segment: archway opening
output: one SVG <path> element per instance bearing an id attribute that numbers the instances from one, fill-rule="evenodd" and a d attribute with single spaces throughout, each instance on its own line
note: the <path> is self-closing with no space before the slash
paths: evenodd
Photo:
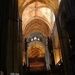
<path id="1" fill-rule="evenodd" d="M 33 42 L 35 43 L 31 43 L 28 48 L 27 53 L 28 51 L 28 59 L 27 57 L 30 69 L 31 70 L 37 70 L 42 69 L 46 69 L 45 55 L 45 49 L 43 45 L 42 44 L 38 42 Z"/>

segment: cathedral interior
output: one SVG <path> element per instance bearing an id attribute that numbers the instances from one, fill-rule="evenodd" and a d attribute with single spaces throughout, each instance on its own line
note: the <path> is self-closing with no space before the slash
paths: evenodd
<path id="1" fill-rule="evenodd" d="M 0 0 L 0 39 L 0 75 L 75 75 L 75 0 Z"/>

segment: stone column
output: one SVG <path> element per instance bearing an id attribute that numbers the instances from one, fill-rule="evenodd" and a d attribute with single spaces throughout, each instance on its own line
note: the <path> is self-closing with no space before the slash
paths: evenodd
<path id="1" fill-rule="evenodd" d="M 65 27 L 65 29 L 68 33 L 69 39 L 70 41 L 69 42 L 70 50 L 71 52 L 69 56 L 69 60 L 71 61 L 74 74 L 75 74 L 75 17 L 69 19 L 67 19 Z"/>
<path id="2" fill-rule="evenodd" d="M 21 47 L 22 43 L 22 37 L 21 39 L 22 35 L 21 36 L 22 32 L 22 28 L 21 24 L 22 26 L 20 18 L 17 16 L 19 16 L 18 13 L 18 0 L 9 0 L 8 4 L 9 6 L 8 7 L 9 11 L 7 12 L 9 12 L 8 21 L 8 33 L 7 46 L 7 75 L 10 75 L 10 73 L 19 73 L 21 75 L 22 63 L 22 51 Z"/>
<path id="3" fill-rule="evenodd" d="M 19 16 L 18 21 L 18 35 L 17 39 L 18 37 L 17 42 L 17 47 L 19 54 L 18 53 L 19 57 L 19 73 L 22 75 L 23 70 L 22 72 L 23 65 L 22 58 L 22 51 L 23 51 L 22 47 L 23 43 L 22 45 L 23 41 L 21 40 L 23 40 L 22 33 L 22 21 Z"/>
<path id="4" fill-rule="evenodd" d="M 56 23 L 58 31 L 58 33 L 60 44 L 62 54 L 63 64 L 65 75 L 73 75 L 72 66 L 72 64 L 70 60 L 69 59 L 69 55 L 71 51 L 70 51 L 68 43 L 68 37 L 67 32 L 60 27 L 59 19 L 57 17 L 56 19 Z"/>
<path id="5" fill-rule="evenodd" d="M 48 45 L 48 39 L 46 39 L 46 43 L 45 52 L 45 56 L 46 66 L 47 70 L 50 70 L 51 69 L 50 62 L 50 55 L 48 47 L 49 43 Z"/>
<path id="6" fill-rule="evenodd" d="M 8 4 L 7 6 L 8 0 L 7 1 L 3 0 L 0 0 L 0 71 L 4 71 L 3 72 L 5 75 L 7 70 L 6 69 L 6 62 L 7 52 L 6 54 L 7 50 L 7 42 L 8 28 Z"/>
<path id="7" fill-rule="evenodd" d="M 54 69 L 55 64 L 53 51 L 53 42 L 52 37 L 53 39 L 53 33 L 49 39 L 48 37 L 48 46 L 50 54 L 51 59 L 50 57 L 51 60 L 50 63 L 51 61 L 50 66 L 51 64 L 51 69 Z"/>
<path id="8" fill-rule="evenodd" d="M 71 49 L 70 47 L 71 53 L 69 56 L 70 61 L 71 61 L 74 75 L 75 75 L 75 0 L 66 0 L 66 6 L 65 4 L 67 18 L 65 24 L 66 22 L 65 29 L 68 33 L 70 41 L 70 45 Z M 67 5 L 67 9 L 66 7 Z M 67 11 L 68 10 L 70 11 Z"/>
<path id="9" fill-rule="evenodd" d="M 25 58 L 26 62 L 24 63 L 26 63 L 26 67 L 29 67 L 28 55 L 28 45 L 27 38 L 24 39 L 25 51 Z"/>
<path id="10" fill-rule="evenodd" d="M 47 70 L 51 70 L 50 61 L 50 57 L 48 48 L 46 48 L 45 57 L 46 62 L 46 66 Z"/>
<path id="11" fill-rule="evenodd" d="M 5 0 L 7 1 L 3 0 L 0 0 L 0 8 L 1 6 L 0 13 L 0 70 L 3 71 L 5 75 L 10 75 L 10 73 L 17 73 L 21 74 L 21 71 L 22 67 L 21 69 L 22 65 L 22 54 L 21 51 L 22 53 L 21 47 L 22 43 L 21 45 L 22 41 L 21 43 L 22 37 L 21 39 L 22 30 L 21 21 L 18 22 L 18 5 L 18 0 Z M 19 22 L 19 27 L 20 29 L 18 33 L 18 24 Z M 19 36 L 19 40 L 18 39 Z M 19 47 L 18 45 L 19 43 Z M 18 34 L 19 32 L 19 35 Z"/>

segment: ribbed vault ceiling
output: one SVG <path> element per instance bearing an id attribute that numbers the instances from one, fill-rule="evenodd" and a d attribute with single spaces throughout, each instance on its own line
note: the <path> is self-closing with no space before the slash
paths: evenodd
<path id="1" fill-rule="evenodd" d="M 58 9 L 59 3 L 60 0 L 18 0 L 19 9 L 21 13 L 23 12 L 26 7 L 35 2 L 35 3 L 38 2 L 42 3 L 43 6 L 44 4 L 44 6 L 49 8 L 52 9 L 54 13 L 57 13 Z"/>
<path id="2" fill-rule="evenodd" d="M 40 32 L 47 37 L 48 36 L 50 36 L 50 34 L 52 31 L 55 19 L 55 16 L 53 15 L 56 15 L 59 7 L 59 1 L 61 0 L 18 0 L 18 5 L 20 18 L 22 18 L 22 27 L 23 35 L 25 35 L 25 37 L 28 37 L 30 33 L 31 35 L 32 32 L 36 32 L 36 31 Z"/>
<path id="3" fill-rule="evenodd" d="M 43 21 L 39 19 L 33 19 L 33 20 L 29 22 L 25 28 L 25 33 L 24 31 L 25 37 L 26 38 L 32 33 L 36 31 L 37 32 L 38 32 L 42 33 L 45 37 L 49 36 L 50 33 L 48 25 Z"/>
<path id="4" fill-rule="evenodd" d="M 36 58 L 45 57 L 45 50 L 43 45 L 37 42 L 36 42 L 32 44 L 31 44 L 28 49 L 28 56 L 29 58 L 33 58 L 38 57 Z"/>

